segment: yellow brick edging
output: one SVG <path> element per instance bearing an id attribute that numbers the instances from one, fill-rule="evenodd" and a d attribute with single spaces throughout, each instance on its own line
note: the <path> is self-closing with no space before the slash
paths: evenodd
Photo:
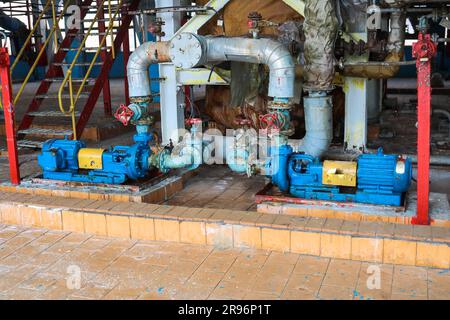
<path id="1" fill-rule="evenodd" d="M 179 214 L 171 214 L 169 206 L 156 206 L 148 213 L 144 213 L 146 206 L 135 208 L 137 212 L 122 213 L 114 213 L 100 210 L 59 208 L 42 205 L 25 205 L 9 201 L 5 203 L 0 202 L 0 223 L 14 224 L 52 229 L 139 240 L 152 240 L 212 245 L 223 248 L 252 248 L 312 255 L 333 258 L 348 259 L 371 262 L 432 267 L 450 269 L 450 243 L 441 241 L 417 240 L 412 237 L 394 237 L 333 232 L 324 229 L 322 222 L 309 230 L 301 226 L 277 224 L 270 216 L 262 217 L 262 224 L 240 223 L 236 221 L 220 222 L 218 211 L 201 209 L 195 210 L 193 218 L 181 211 L 187 211 L 191 209 L 175 210 Z M 204 218 L 197 218 L 195 214 L 204 214 Z M 216 215 L 216 220 L 207 218 Z"/>
<path id="2" fill-rule="evenodd" d="M 357 211 L 350 211 L 334 208 L 322 208 L 306 206 L 297 206 L 293 207 L 279 203 L 276 204 L 272 203 L 262 203 L 258 205 L 258 212 L 265 214 L 272 214 L 292 216 L 303 217 L 328 218 L 349 220 L 350 221 L 381 222 L 388 223 L 403 224 L 407 225 L 411 224 L 412 217 L 408 216 L 394 216 L 373 214 Z M 445 220 L 435 219 L 431 222 L 433 226 L 450 228 L 450 220 Z"/>

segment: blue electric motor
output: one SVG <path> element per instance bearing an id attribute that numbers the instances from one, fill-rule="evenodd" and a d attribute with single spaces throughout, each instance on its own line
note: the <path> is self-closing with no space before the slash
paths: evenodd
<path id="1" fill-rule="evenodd" d="M 135 180 L 146 177 L 149 171 L 149 158 L 151 154 L 151 149 L 147 143 L 137 143 L 131 146 L 117 146 L 107 150 L 86 148 L 84 141 L 60 140 L 49 140 L 43 144 L 42 152 L 38 157 L 38 163 L 43 170 L 43 178 L 48 179 L 81 182 L 101 183 L 108 184 L 120 184 L 129 179 Z"/>
<path id="2" fill-rule="evenodd" d="M 326 200 L 342 202 L 352 202 L 382 205 L 398 206 L 402 204 L 404 195 L 410 187 L 412 179 L 412 161 L 395 155 L 385 155 L 381 149 L 375 154 L 364 154 L 358 157 L 356 164 L 355 176 L 350 175 L 343 178 L 354 182 L 354 187 L 349 187 L 344 184 L 338 185 L 324 181 L 324 165 L 319 159 L 304 154 L 288 153 L 292 149 L 286 145 L 272 149 L 272 160 L 270 164 L 272 172 L 272 182 L 284 192 L 288 191 L 296 197 L 314 200 Z M 335 176 L 339 177 L 339 172 L 334 172 Z M 341 162 L 348 165 L 349 163 Z"/>

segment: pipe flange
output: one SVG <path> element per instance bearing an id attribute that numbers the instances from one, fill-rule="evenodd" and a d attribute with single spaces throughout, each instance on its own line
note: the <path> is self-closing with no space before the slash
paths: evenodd
<path id="1" fill-rule="evenodd" d="M 201 65 L 205 63 L 204 58 L 205 46 L 202 40 L 193 33 L 181 33 L 174 38 L 171 42 L 169 46 L 169 51 L 170 57 L 175 66 L 179 68 L 187 69 L 195 67 Z"/>
<path id="2" fill-rule="evenodd" d="M 130 97 L 130 102 L 134 104 L 152 103 L 153 99 L 151 96 L 147 96 L 145 97 Z"/>
<path id="3" fill-rule="evenodd" d="M 276 111 L 288 110 L 288 111 L 292 109 L 292 103 L 288 102 L 284 102 L 270 101 L 268 105 L 268 109 Z"/>
<path id="4" fill-rule="evenodd" d="M 133 125 L 142 125 L 149 126 L 153 125 L 155 121 L 153 116 L 148 116 L 143 118 L 142 118 L 138 120 L 132 120 L 131 123 Z"/>
<path id="5" fill-rule="evenodd" d="M 295 134 L 295 129 L 292 127 L 291 127 L 287 130 L 285 130 L 280 132 L 281 134 L 286 136 L 289 137 Z"/>
<path id="6" fill-rule="evenodd" d="M 333 91 L 336 87 L 336 86 L 332 84 L 332 85 L 326 87 L 312 86 L 304 85 L 303 89 L 304 91 L 309 93 L 314 92 L 326 92 L 327 94 Z"/>
<path id="7" fill-rule="evenodd" d="M 166 156 L 170 156 L 170 151 L 166 149 L 164 149 L 158 154 L 156 162 L 159 170 L 164 174 L 169 172 L 171 170 L 167 168 L 165 166 L 165 158 Z"/>

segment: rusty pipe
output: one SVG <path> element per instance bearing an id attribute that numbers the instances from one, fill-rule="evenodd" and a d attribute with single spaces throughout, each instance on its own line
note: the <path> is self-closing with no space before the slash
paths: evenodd
<path id="1" fill-rule="evenodd" d="M 371 61 L 366 64 L 363 62 L 353 65 L 349 64 L 344 64 L 344 68 L 343 72 L 344 76 L 353 77 L 359 77 L 373 79 L 385 79 L 394 77 L 398 73 L 402 61 L 404 57 L 404 48 L 406 29 L 406 14 L 401 11 L 391 13 L 391 30 L 387 47 L 389 53 L 384 62 L 379 64 L 373 64 Z"/>
<path id="2" fill-rule="evenodd" d="M 149 67 L 152 64 L 167 62 L 171 61 L 168 53 L 169 49 L 168 42 L 146 42 L 135 50 L 130 57 L 127 66 L 127 72 L 130 98 L 133 100 L 140 99 L 149 100 L 152 96 L 150 88 Z"/>

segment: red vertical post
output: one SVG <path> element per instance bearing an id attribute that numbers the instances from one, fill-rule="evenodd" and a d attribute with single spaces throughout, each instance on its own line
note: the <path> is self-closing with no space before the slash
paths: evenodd
<path id="1" fill-rule="evenodd" d="M 111 116 L 112 114 L 111 98 L 110 85 L 109 76 L 106 77 L 103 86 L 103 96 L 104 108 L 104 112 L 106 116 Z M 104 7 L 101 7 L 98 17 L 99 18 L 98 23 L 99 38 L 100 44 L 104 37 L 108 37 L 105 32 L 106 31 L 104 15 Z M 105 45 L 101 50 L 101 59 L 103 63 L 106 61 L 107 51 L 106 40 Z"/>
<path id="2" fill-rule="evenodd" d="M 184 86 L 185 103 L 186 109 L 190 111 L 188 112 L 191 112 L 192 102 L 192 97 L 191 86 L 187 85 Z"/>
<path id="3" fill-rule="evenodd" d="M 431 39 L 429 34 L 419 33 L 419 41 L 414 44 L 413 49 L 413 54 L 417 61 L 416 65 L 418 77 L 417 83 L 418 97 L 418 165 L 417 188 L 417 216 L 412 221 L 413 224 L 430 225 L 429 208 L 429 178 L 430 156 L 430 135 L 431 101 L 431 68 L 432 58 L 436 55 L 437 48 Z"/>
<path id="4" fill-rule="evenodd" d="M 124 71 L 124 86 L 126 102 L 126 105 L 130 105 L 129 91 L 128 80 L 127 66 L 128 64 L 130 53 L 130 44 L 129 33 L 129 29 L 127 29 L 125 34 L 124 37 L 122 47 L 123 45 L 123 51 Z M 128 14 L 126 11 L 124 14 Z"/>
<path id="5" fill-rule="evenodd" d="M 20 185 L 19 161 L 18 156 L 17 144 L 15 132 L 14 110 L 12 92 L 12 85 L 10 75 L 10 60 L 7 48 L 2 47 L 0 50 L 0 72 L 2 91 L 2 100 L 4 112 L 6 136 L 10 168 L 10 180 L 13 185 Z"/>

